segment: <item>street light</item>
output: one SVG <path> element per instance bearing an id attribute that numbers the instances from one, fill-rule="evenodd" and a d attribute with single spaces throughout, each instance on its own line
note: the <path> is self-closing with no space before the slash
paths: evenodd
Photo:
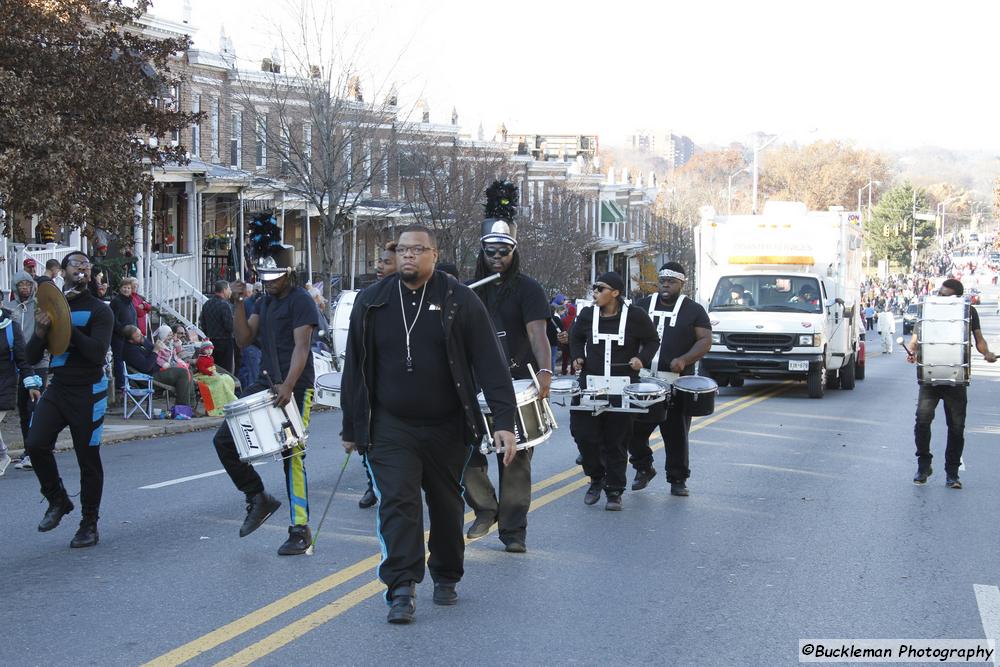
<path id="1" fill-rule="evenodd" d="M 944 243 L 945 217 L 947 204 L 957 199 L 961 198 L 961 194 L 957 195 L 954 195 L 937 204 L 937 214 L 940 219 L 939 244 L 943 249 Z"/>
<path id="2" fill-rule="evenodd" d="M 868 184 L 858 189 L 858 210 L 859 216 L 863 221 L 862 212 L 862 194 L 867 188 L 868 192 L 868 212 L 869 220 L 870 222 L 872 203 L 872 192 L 873 186 L 880 186 L 882 182 L 869 178 Z"/>
<path id="3" fill-rule="evenodd" d="M 753 183 L 752 206 L 752 214 L 757 215 L 758 188 L 759 178 L 759 153 L 778 139 L 782 135 L 778 134 L 773 136 L 766 142 L 760 144 L 761 135 L 758 133 L 753 150 L 753 163 L 752 167 Z"/>
<path id="4" fill-rule="evenodd" d="M 729 175 L 728 184 L 728 194 L 727 215 L 732 215 L 732 185 L 734 177 L 745 171 L 750 171 L 750 165 L 746 165 Z"/>

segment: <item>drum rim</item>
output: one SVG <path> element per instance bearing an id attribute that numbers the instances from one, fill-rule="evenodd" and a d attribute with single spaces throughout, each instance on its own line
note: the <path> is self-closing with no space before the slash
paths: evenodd
<path id="1" fill-rule="evenodd" d="M 667 392 L 666 388 L 656 383 L 648 382 L 631 383 L 623 387 L 622 391 L 624 395 L 632 399 L 643 400 L 648 400 L 655 397 L 665 397 Z M 630 390 L 630 388 L 642 385 L 648 385 L 657 388 L 654 390 L 645 390 L 641 391 L 637 389 Z"/>
<path id="2" fill-rule="evenodd" d="M 233 402 L 223 406 L 224 414 L 236 414 L 267 405 L 273 402 L 273 396 L 269 390 L 264 390 L 245 397 L 240 398 Z"/>
<path id="3" fill-rule="evenodd" d="M 333 371 L 331 372 L 322 374 L 316 377 L 314 383 L 316 387 L 325 391 L 340 392 L 343 374 L 342 372 Z M 341 382 L 334 386 L 327 385 L 322 383 L 321 380 L 326 377 L 333 375 L 340 377 Z"/>
<path id="4" fill-rule="evenodd" d="M 689 375 L 677 378 L 671 386 L 680 392 L 696 394 L 716 392 L 718 391 L 718 384 L 710 378 L 698 375 Z M 706 381 L 712 383 L 713 386 L 698 389 L 685 387 L 683 386 L 689 382 L 684 382 L 685 378 L 699 378 L 699 381 Z"/>

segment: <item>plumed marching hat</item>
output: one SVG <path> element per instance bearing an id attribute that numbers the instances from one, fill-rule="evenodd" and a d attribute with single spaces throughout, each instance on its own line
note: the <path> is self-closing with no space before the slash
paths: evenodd
<path id="1" fill-rule="evenodd" d="M 255 270 L 260 280 L 265 281 L 275 280 L 292 272 L 294 265 L 294 247 L 281 243 L 281 234 L 277 221 L 272 212 L 267 212 L 256 215 L 250 225 L 250 238 Z"/>
<path id="2" fill-rule="evenodd" d="M 482 231 L 481 244 L 500 243 L 516 246 L 517 227 L 514 221 L 517 211 L 519 191 L 516 185 L 507 180 L 495 180 L 486 190 L 485 219 L 482 224 Z"/>

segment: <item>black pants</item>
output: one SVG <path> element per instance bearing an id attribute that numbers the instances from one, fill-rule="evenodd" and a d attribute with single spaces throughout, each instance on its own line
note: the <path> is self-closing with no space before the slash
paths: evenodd
<path id="1" fill-rule="evenodd" d="M 216 364 L 231 374 L 235 375 L 234 354 L 235 347 L 233 338 L 220 338 L 217 339 L 211 338 L 214 348 L 212 356 Z"/>
<path id="2" fill-rule="evenodd" d="M 627 455 L 626 449 L 633 427 L 633 415 L 629 413 L 607 412 L 596 415 L 583 411 L 573 410 L 570 415 L 570 430 L 582 457 L 584 472 L 595 481 L 603 480 L 606 493 L 623 493 L 626 483 Z"/>
<path id="3" fill-rule="evenodd" d="M 36 402 L 31 400 L 28 389 L 24 389 L 23 382 L 18 382 L 17 405 L 19 416 L 22 435 L 22 441 L 26 446 L 29 428 L 34 411 L 36 406 Z M 43 384 L 39 391 L 44 392 L 48 382 L 47 374 L 48 370 L 47 368 L 38 369 L 38 374 L 42 379 Z"/>
<path id="4" fill-rule="evenodd" d="M 391 590 L 396 586 L 423 580 L 425 559 L 422 491 L 426 498 L 430 523 L 430 535 L 427 545 L 431 554 L 426 564 L 433 580 L 440 583 L 457 583 L 464 575 L 464 504 L 462 498 L 462 478 L 473 447 L 463 442 L 463 421 L 461 417 L 439 422 L 418 422 L 396 418 L 382 408 L 376 408 L 373 417 L 374 440 L 366 455 L 374 490 L 379 500 L 376 525 L 382 547 L 382 561 L 378 569 L 379 578 Z"/>
<path id="5" fill-rule="evenodd" d="M 965 386 L 929 385 L 920 385 L 919 389 L 914 430 L 917 457 L 920 464 L 930 465 L 932 458 L 930 449 L 931 433 L 931 425 L 939 401 L 944 401 L 944 410 L 947 426 L 947 443 L 945 453 L 945 473 L 957 474 L 964 448 L 964 430 L 967 406 L 967 390 Z"/>
<path id="6" fill-rule="evenodd" d="M 263 481 L 251 463 L 240 460 L 235 442 L 227 424 L 223 423 L 216 432 L 213 442 L 220 461 L 236 487 L 248 497 L 255 495 L 264 491 Z M 305 453 L 300 447 L 296 447 L 296 451 L 283 459 L 290 514 L 290 525 L 307 525 L 309 518 L 308 491 L 304 465 Z M 296 389 L 293 393 L 302 417 L 304 426 L 308 429 L 313 390 L 309 388 L 304 390 Z M 243 391 L 243 397 L 266 390 L 263 385 L 255 384 Z"/>
<path id="7" fill-rule="evenodd" d="M 515 459 L 509 467 L 502 464 L 503 454 L 497 455 L 500 492 L 498 497 L 488 475 L 486 456 L 477 451 L 473 453 L 464 477 L 465 491 L 464 497 L 469 506 L 474 510 L 477 516 L 493 516 L 498 522 L 500 539 L 506 544 L 510 541 L 525 541 L 526 535 L 527 515 L 530 507 L 531 493 L 531 463 L 533 448 L 519 451 Z"/>
<path id="8" fill-rule="evenodd" d="M 866 330 L 870 331 L 874 329 L 875 322 L 875 318 L 873 317 L 869 317 L 871 318 L 865 318 Z"/>
<path id="9" fill-rule="evenodd" d="M 688 437 L 692 417 L 683 414 L 681 410 L 668 408 L 664 422 L 659 423 L 635 421 L 628 447 L 631 464 L 637 469 L 653 466 L 653 454 L 649 444 L 649 437 L 658 426 L 663 439 L 666 456 L 666 463 L 665 467 L 667 478 L 670 483 L 684 482 L 690 475 L 689 464 L 689 442 Z"/>
<path id="10" fill-rule="evenodd" d="M 82 386 L 62 386 L 54 378 L 36 405 L 26 443 L 26 450 L 40 484 L 42 494 L 51 502 L 58 501 L 65 493 L 54 454 L 55 444 L 60 432 L 69 426 L 80 470 L 81 502 L 83 515 L 98 516 L 102 496 L 104 475 L 100 454 L 100 447 L 107 401 L 108 378 L 103 378 L 98 384 Z"/>
<path id="11" fill-rule="evenodd" d="M 113 335 L 111 340 L 112 362 L 113 367 L 114 387 L 116 392 L 119 396 L 124 388 L 124 380 L 125 366 L 123 349 L 125 341 L 121 336 Z"/>

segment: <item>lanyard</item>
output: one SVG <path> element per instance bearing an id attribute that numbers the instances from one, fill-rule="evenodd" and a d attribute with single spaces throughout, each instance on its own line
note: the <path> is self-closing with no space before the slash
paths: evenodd
<path id="1" fill-rule="evenodd" d="M 600 309 L 595 305 L 593 308 L 592 329 L 592 343 L 596 345 L 600 343 L 604 343 L 604 376 L 611 376 L 611 360 L 612 344 L 616 343 L 620 346 L 623 346 L 625 342 L 625 329 L 627 317 L 628 305 L 622 302 L 619 315 L 620 319 L 619 325 L 617 333 L 600 333 L 599 330 Z"/>
<path id="2" fill-rule="evenodd" d="M 660 340 L 660 344 L 651 362 L 651 369 L 655 371 L 658 367 L 658 363 L 664 335 L 666 321 L 669 319 L 671 328 L 675 327 L 685 295 L 679 295 L 672 311 L 663 311 L 654 309 L 658 299 L 658 295 L 651 295 L 648 310 L 650 316 L 656 323 L 658 336 Z"/>

